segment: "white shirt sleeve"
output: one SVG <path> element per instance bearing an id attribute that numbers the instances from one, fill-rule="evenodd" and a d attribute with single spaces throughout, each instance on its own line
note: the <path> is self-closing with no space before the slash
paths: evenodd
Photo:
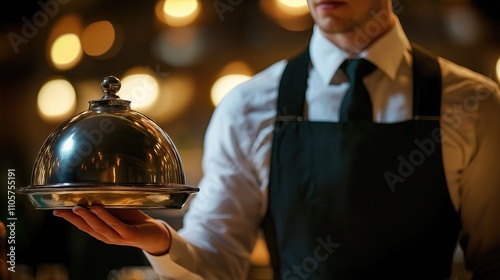
<path id="1" fill-rule="evenodd" d="M 460 214 L 462 227 L 460 241 L 467 267 L 477 279 L 500 279 L 500 128 L 500 91 L 498 85 L 491 80 L 476 75 L 456 65 L 448 64 L 444 69 L 444 101 L 441 123 L 444 164 L 451 198 Z"/>
<path id="2" fill-rule="evenodd" d="M 277 78 L 272 75 L 281 75 L 284 64 L 278 63 L 273 67 L 256 76 L 249 82 L 241 85 L 227 95 L 216 108 L 206 132 L 202 167 L 204 175 L 199 185 L 200 192 L 195 195 L 184 218 L 183 228 L 176 233 L 171 227 L 172 242 L 169 254 L 162 256 L 153 256 L 145 253 L 155 271 L 165 279 L 180 277 L 189 277 L 205 279 L 229 280 L 246 278 L 250 267 L 249 259 L 257 239 L 262 219 L 267 207 L 267 188 L 269 173 L 270 149 L 276 111 Z"/>

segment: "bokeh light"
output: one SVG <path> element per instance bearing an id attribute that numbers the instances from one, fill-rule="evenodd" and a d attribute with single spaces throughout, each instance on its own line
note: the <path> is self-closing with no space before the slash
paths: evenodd
<path id="1" fill-rule="evenodd" d="M 445 9 L 443 13 L 444 23 L 444 27 L 447 33 L 451 40 L 458 44 L 464 45 L 468 45 L 473 44 L 479 41 L 482 34 L 483 28 L 476 12 L 468 6 L 460 4 L 456 4 L 458 5 L 453 5 Z"/>
<path id="2" fill-rule="evenodd" d="M 216 80 L 211 89 L 211 100 L 214 106 L 215 106 L 233 89 L 238 85 L 250 79 L 253 73 L 249 66 L 244 62 L 239 60 L 230 63 L 225 66 L 220 72 L 218 76 L 219 78 Z"/>
<path id="3" fill-rule="evenodd" d="M 88 25 L 84 30 L 81 37 L 81 42 L 83 50 L 87 55 L 92 56 L 102 56 L 111 49 L 115 41 L 116 35 L 115 30 L 111 22 L 107 21 L 98 21 Z"/>
<path id="4" fill-rule="evenodd" d="M 150 110 L 149 116 L 157 121 L 166 122 L 174 120 L 187 110 L 195 96 L 195 82 L 192 76 L 185 74 L 172 74 L 162 79 L 160 86 L 160 95 L 152 110 Z"/>
<path id="5" fill-rule="evenodd" d="M 238 85 L 250 79 L 250 76 L 239 74 L 232 74 L 226 75 L 221 77 L 216 81 L 212 87 L 211 94 L 211 98 L 212 102 L 215 106 L 233 89 Z"/>
<path id="6" fill-rule="evenodd" d="M 149 68 L 135 67 L 126 72 L 123 79 L 121 79 L 121 88 L 118 94 L 120 98 L 131 101 L 131 108 L 146 114 L 150 113 L 152 105 L 157 101 L 159 93 L 159 85 L 154 73 Z"/>
<path id="7" fill-rule="evenodd" d="M 54 23 L 47 38 L 46 51 L 47 59 L 54 68 L 58 70 L 68 70 L 76 66 L 81 60 L 83 53 L 79 37 L 83 30 L 81 17 L 77 14 L 71 13 L 63 16 Z"/>
<path id="8" fill-rule="evenodd" d="M 82 50 L 79 37 L 75 34 L 70 33 L 61 36 L 55 40 L 51 48 L 50 54 L 51 60 L 54 65 L 57 69 L 64 70 L 69 69 L 73 67 L 79 62 L 82 57 Z"/>
<path id="9" fill-rule="evenodd" d="M 500 57 L 499 57 L 496 64 L 496 69 L 497 81 L 500 81 Z"/>
<path id="10" fill-rule="evenodd" d="M 195 21 L 199 14 L 200 14 L 201 6 L 198 0 L 162 0 L 158 1 L 155 9 L 156 17 L 162 22 L 170 26 L 178 27 L 187 25 Z"/>
<path id="11" fill-rule="evenodd" d="M 302 31 L 310 29 L 313 25 L 312 19 L 309 13 L 307 2 L 306 0 L 260 0 L 260 5 L 264 12 L 270 17 L 275 20 L 278 25 L 285 29 L 292 31 Z"/>
<path id="12" fill-rule="evenodd" d="M 307 2 L 306 0 L 276 0 L 277 7 L 282 11 L 285 13 L 292 15 L 303 15 L 308 13 L 309 12 Z"/>
<path id="13" fill-rule="evenodd" d="M 56 78 L 47 82 L 40 88 L 37 99 L 37 106 L 40 117 L 46 121 L 51 122 L 59 122 L 68 118 L 74 113 L 76 102 L 76 96 L 75 91 L 71 83 L 64 79 Z"/>
<path id="14" fill-rule="evenodd" d="M 157 36 L 152 43 L 152 50 L 153 54 L 163 61 L 174 66 L 189 66 L 194 64 L 200 60 L 206 48 L 206 45 L 203 34 L 197 27 L 193 26 L 184 26 L 186 27 L 170 28 L 165 30 L 157 35 Z"/>

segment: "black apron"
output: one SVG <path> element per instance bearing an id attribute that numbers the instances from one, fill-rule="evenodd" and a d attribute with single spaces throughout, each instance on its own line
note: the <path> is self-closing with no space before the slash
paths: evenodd
<path id="1" fill-rule="evenodd" d="M 452 257 L 460 228 L 459 215 L 454 209 L 448 192 L 442 161 L 439 120 L 441 103 L 441 77 L 439 65 L 436 58 L 415 44 L 413 50 L 414 93 L 413 120 L 396 123 L 385 124 L 368 121 L 352 121 L 343 123 L 307 121 L 302 117 L 309 69 L 309 56 L 308 51 L 289 62 L 283 74 L 279 90 L 278 113 L 275 125 L 271 162 L 268 210 L 263 222 L 263 228 L 266 238 L 276 279 L 447 279 L 450 275 Z"/>

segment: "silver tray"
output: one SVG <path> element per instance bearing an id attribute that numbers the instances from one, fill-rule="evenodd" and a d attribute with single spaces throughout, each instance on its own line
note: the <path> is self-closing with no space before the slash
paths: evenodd
<path id="1" fill-rule="evenodd" d="M 181 209 L 189 197 L 194 193 L 199 191 L 199 188 L 185 185 L 151 186 L 115 186 L 67 186 L 63 184 L 31 188 L 29 187 L 18 189 L 18 193 L 27 195 L 35 209 L 70 209 L 84 201 L 84 205 L 98 204 L 108 208 L 147 209 L 159 209 L 163 208 L 172 209 Z"/>

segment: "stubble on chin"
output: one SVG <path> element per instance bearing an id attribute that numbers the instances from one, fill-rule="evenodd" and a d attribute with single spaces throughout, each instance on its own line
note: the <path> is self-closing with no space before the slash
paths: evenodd
<path id="1" fill-rule="evenodd" d="M 387 32 L 394 23 L 394 19 L 390 13 L 384 12 L 379 12 L 378 14 L 374 13 L 367 21 L 348 21 L 340 22 L 336 19 L 323 19 L 318 24 L 319 29 L 324 36 L 339 47 L 352 54 L 356 54 L 363 50 L 385 33 Z M 373 24 L 369 23 L 373 20 Z"/>

